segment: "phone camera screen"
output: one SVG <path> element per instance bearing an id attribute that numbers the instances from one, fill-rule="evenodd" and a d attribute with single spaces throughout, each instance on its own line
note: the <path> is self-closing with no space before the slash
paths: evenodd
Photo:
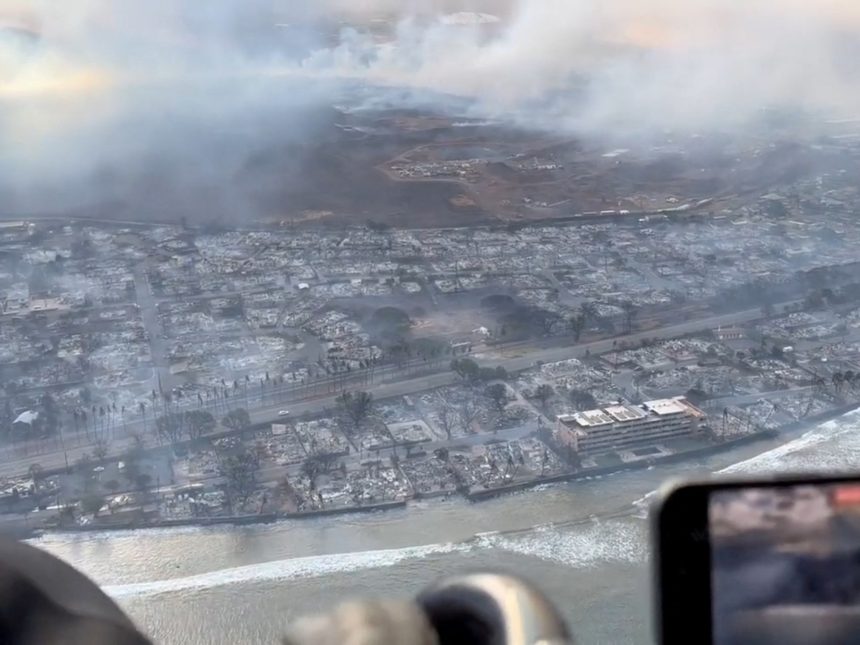
<path id="1" fill-rule="evenodd" d="M 715 491 L 709 495 L 708 516 L 711 548 L 713 643 L 777 644 L 860 643 L 860 484 L 834 484 L 749 487 Z"/>

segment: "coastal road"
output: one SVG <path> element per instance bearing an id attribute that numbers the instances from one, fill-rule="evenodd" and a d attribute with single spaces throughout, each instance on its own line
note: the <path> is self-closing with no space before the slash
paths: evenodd
<path id="1" fill-rule="evenodd" d="M 523 346 L 512 350 L 522 354 L 510 356 L 511 349 L 490 350 L 474 354 L 473 358 L 483 365 L 503 367 L 512 372 L 530 368 L 541 362 L 552 362 L 611 352 L 616 344 L 623 342 L 633 346 L 645 339 L 667 339 L 726 326 L 746 323 L 762 318 L 761 308 L 697 319 L 610 339 L 604 339 L 581 344 L 533 348 Z M 9 450 L 0 451 L 0 476 L 23 475 L 32 463 L 38 462 L 44 469 L 62 468 L 67 455 L 69 463 L 74 463 L 83 453 L 92 453 L 92 446 L 78 446 L 64 450 L 58 449 L 44 454 L 22 457 Z M 377 400 L 391 397 L 414 394 L 459 382 L 455 373 L 447 371 L 410 378 L 401 376 L 398 381 L 361 386 L 373 393 Z M 331 392 L 315 398 L 291 402 L 280 401 L 249 410 L 253 423 L 274 422 L 278 420 L 278 410 L 289 408 L 292 417 L 304 414 L 314 414 L 333 409 L 338 392 Z M 118 438 L 110 445 L 110 453 L 116 455 L 127 452 L 134 443 L 128 438 Z M 126 426 L 143 432 L 143 425 L 132 422 Z M 147 437 L 149 447 L 154 447 L 151 437 Z M 777 305 L 778 310 L 787 303 Z M 499 356 L 505 352 L 509 356 Z"/>
<path id="2" fill-rule="evenodd" d="M 490 366 L 500 365 L 511 371 L 519 371 L 533 366 L 538 362 L 551 362 L 583 357 L 587 354 L 598 355 L 610 352 L 623 342 L 634 347 L 644 339 L 669 339 L 722 327 L 743 324 L 762 318 L 761 308 L 757 308 L 723 315 L 718 315 L 687 321 L 650 330 L 630 334 L 614 338 L 604 339 L 582 344 L 538 349 L 517 357 L 498 359 L 488 353 L 486 363 Z M 778 310 L 790 303 L 783 303 L 776 306 Z M 475 358 L 480 360 L 482 354 L 475 354 Z"/>

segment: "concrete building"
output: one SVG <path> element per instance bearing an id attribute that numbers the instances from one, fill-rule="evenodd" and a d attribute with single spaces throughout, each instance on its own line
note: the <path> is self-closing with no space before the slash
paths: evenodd
<path id="1" fill-rule="evenodd" d="M 558 416 L 556 426 L 556 438 L 561 444 L 569 446 L 584 456 L 592 456 L 620 450 L 630 450 L 655 445 L 670 439 L 698 433 L 707 415 L 682 397 L 650 401 L 637 405 L 618 404 L 599 409 Z"/>

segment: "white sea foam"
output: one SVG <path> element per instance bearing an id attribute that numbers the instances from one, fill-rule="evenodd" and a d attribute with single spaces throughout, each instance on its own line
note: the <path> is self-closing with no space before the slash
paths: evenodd
<path id="1" fill-rule="evenodd" d="M 853 412 L 842 417 L 824 423 L 812 429 L 796 439 L 754 456 L 719 470 L 716 474 L 747 474 L 760 473 L 841 471 L 856 470 L 860 460 L 860 412 Z M 633 506 L 646 513 L 658 491 L 654 489 L 633 502 Z"/>
<path id="2" fill-rule="evenodd" d="M 528 533 L 511 536 L 494 536 L 478 540 L 479 545 L 513 552 L 518 554 L 536 557 L 574 568 L 593 566 L 608 562 L 631 563 L 643 562 L 647 555 L 647 526 L 642 522 L 633 518 L 626 518 L 578 525 L 571 529 L 540 528 Z"/>
<path id="3" fill-rule="evenodd" d="M 650 506 L 653 501 L 653 498 L 657 495 L 658 491 L 656 489 L 647 493 L 633 502 L 633 505 L 638 508 L 647 510 Z"/>
<path id="4" fill-rule="evenodd" d="M 856 469 L 860 459 L 860 414 L 852 413 L 843 417 L 825 423 L 805 433 L 800 437 L 760 454 L 722 469 L 719 474 L 748 473 L 803 472 L 839 471 Z"/>
<path id="5" fill-rule="evenodd" d="M 145 582 L 105 586 L 104 591 L 114 598 L 141 597 L 181 591 L 196 591 L 240 583 L 313 578 L 338 573 L 346 573 L 368 569 L 389 567 L 408 560 L 421 559 L 433 555 L 467 551 L 473 547 L 467 543 L 458 544 L 446 543 L 403 548 L 294 558 L 229 568 L 190 576 Z"/>
<path id="6" fill-rule="evenodd" d="M 140 597 L 180 591 L 194 591 L 241 583 L 310 578 L 391 566 L 440 554 L 462 553 L 475 549 L 498 550 L 539 558 L 573 568 L 596 566 L 605 563 L 640 563 L 647 559 L 647 525 L 637 514 L 626 517 L 595 520 L 565 527 L 541 525 L 527 531 L 510 534 L 487 532 L 476 535 L 473 540 L 462 543 L 444 543 L 394 549 L 295 558 L 231 568 L 185 577 L 109 586 L 104 589 L 115 598 Z M 821 425 L 795 439 L 773 449 L 723 469 L 720 473 L 767 472 L 780 470 L 845 469 L 860 463 L 860 412 Z M 634 501 L 636 507 L 645 510 L 656 490 Z"/>
<path id="7" fill-rule="evenodd" d="M 77 542 L 114 541 L 122 539 L 130 539 L 168 537 L 223 532 L 225 525 L 217 526 L 192 526 L 162 527 L 138 529 L 117 529 L 76 532 L 53 531 L 25 541 L 36 546 L 44 547 L 53 543 L 64 544 Z"/>
<path id="8" fill-rule="evenodd" d="M 461 543 L 444 543 L 393 549 L 294 558 L 237 567 L 188 576 L 144 582 L 105 586 L 105 591 L 115 599 L 153 596 L 171 592 L 198 591 L 235 584 L 312 578 L 393 566 L 409 560 L 419 560 L 435 555 L 467 552 L 475 549 L 507 551 L 521 555 L 536 557 L 572 567 L 583 567 L 596 565 L 602 562 L 639 562 L 645 559 L 645 531 L 643 523 L 630 519 L 589 522 L 565 529 L 544 525 L 523 533 L 507 535 L 490 532 L 478 534 L 473 540 Z"/>
<path id="9" fill-rule="evenodd" d="M 484 120 L 477 121 L 459 121 L 451 123 L 451 126 L 456 128 L 475 127 L 482 127 L 495 126 L 501 123 L 498 121 Z"/>

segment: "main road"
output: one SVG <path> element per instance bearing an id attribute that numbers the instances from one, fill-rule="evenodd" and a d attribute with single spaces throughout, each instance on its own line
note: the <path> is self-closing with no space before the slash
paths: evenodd
<path id="1" fill-rule="evenodd" d="M 645 339 L 669 339 L 726 326 L 743 324 L 762 318 L 762 309 L 756 308 L 727 314 L 710 316 L 663 327 L 585 343 L 544 347 L 516 346 L 514 350 L 503 348 L 499 351 L 489 349 L 472 355 L 480 364 L 492 367 L 500 366 L 511 372 L 517 372 L 534 366 L 542 362 L 552 362 L 611 352 L 620 344 L 635 345 Z M 359 374 L 344 379 L 341 386 L 356 385 L 372 392 L 376 400 L 418 393 L 459 382 L 457 375 L 445 368 L 441 372 L 404 378 L 402 373 L 389 373 L 393 381 L 366 386 L 366 376 Z M 37 462 L 45 469 L 62 468 L 66 462 L 72 463 L 83 454 L 92 452 L 92 444 L 52 450 L 38 455 L 22 457 L 10 449 L 0 450 L 0 476 L 23 475 L 32 463 Z M 262 405 L 249 411 L 253 424 L 278 420 L 278 411 L 289 405 L 291 417 L 317 414 L 334 407 L 339 391 L 322 394 L 314 398 L 294 401 L 288 404 L 283 401 Z M 118 455 L 126 452 L 133 446 L 132 433 L 146 435 L 147 446 L 152 447 L 156 445 L 151 436 L 145 434 L 142 422 L 132 421 L 125 425 L 127 436 L 115 439 L 110 448 L 111 454 Z M 776 306 L 778 311 L 791 302 Z M 508 355 L 511 351 L 516 352 L 515 356 Z"/>

